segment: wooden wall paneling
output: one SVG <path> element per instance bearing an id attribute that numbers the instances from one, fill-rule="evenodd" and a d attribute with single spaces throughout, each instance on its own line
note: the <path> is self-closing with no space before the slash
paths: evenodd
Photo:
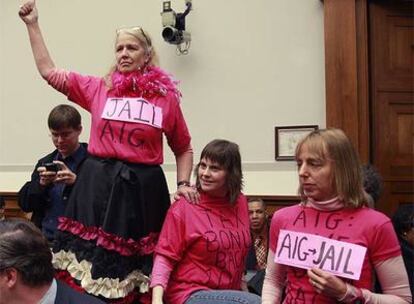
<path id="1" fill-rule="evenodd" d="M 375 134 L 375 152 L 374 163 L 383 177 L 384 191 L 380 200 L 377 205 L 377 208 L 388 214 L 392 214 L 400 203 L 414 203 L 414 175 L 413 171 L 414 165 L 413 155 L 414 151 L 413 147 L 414 137 L 414 107 L 413 98 L 414 96 L 412 92 L 380 92 L 376 94 L 376 116 L 377 126 Z"/>
<path id="2" fill-rule="evenodd" d="M 369 118 L 369 92 L 368 63 L 367 0 L 324 0 L 325 51 L 326 104 L 326 112 L 327 126 L 340 128 L 344 130 L 358 151 L 363 162 L 369 162 L 369 143 L 370 139 Z"/>
<path id="3" fill-rule="evenodd" d="M 371 27 L 372 31 L 371 40 L 373 65 L 374 69 L 374 82 L 373 89 L 377 91 L 411 91 L 413 86 L 414 47 L 413 24 L 413 20 L 412 7 L 413 3 L 401 3 L 397 1 L 375 1 L 370 4 L 371 18 Z"/>
<path id="4" fill-rule="evenodd" d="M 259 198 L 263 200 L 265 202 L 267 206 L 267 211 L 269 215 L 273 214 L 276 211 L 284 207 L 294 205 L 299 203 L 300 202 L 300 198 L 301 197 L 292 195 L 292 196 L 269 195 L 268 195 L 248 195 L 247 198 L 250 199 L 255 199 Z"/>
<path id="5" fill-rule="evenodd" d="M 4 198 L 5 204 L 5 208 L 4 212 L 5 218 L 21 218 L 30 219 L 31 213 L 26 213 L 22 211 L 18 205 L 18 193 L 14 192 L 0 192 L 0 196 Z"/>
<path id="6" fill-rule="evenodd" d="M 390 215 L 399 203 L 413 202 L 413 122 L 412 105 L 413 95 L 414 38 L 413 23 L 413 1 L 373 0 L 324 0 L 326 95 L 327 125 L 343 129 L 356 147 L 363 162 L 374 162 L 384 180 L 385 190 L 377 207 Z"/>
<path id="7" fill-rule="evenodd" d="M 376 94 L 376 103 L 377 117 L 376 121 L 381 125 L 381 132 L 375 132 L 375 141 L 377 152 L 375 163 L 382 174 L 390 179 L 397 179 L 401 178 L 406 179 L 414 178 L 412 170 L 413 166 L 413 161 L 414 111 L 413 92 L 381 92 Z"/>
<path id="8" fill-rule="evenodd" d="M 369 40 L 368 27 L 368 5 L 366 0 L 358 0 L 356 3 L 356 37 L 357 59 L 357 89 L 358 107 L 357 111 L 358 115 L 358 145 L 357 147 L 362 163 L 370 163 L 370 155 L 371 151 L 370 144 L 372 132 L 370 126 L 370 110 L 369 69 L 369 53 L 368 44 Z"/>
<path id="9" fill-rule="evenodd" d="M 384 190 L 376 208 L 390 215 L 395 211 L 399 204 L 406 203 L 414 203 L 414 86 L 413 82 L 414 44 L 413 2 L 407 2 L 378 0 L 370 2 L 369 8 L 370 16 L 370 53 L 372 122 L 372 159 L 374 164 L 378 169 L 383 178 Z"/>
<path id="10" fill-rule="evenodd" d="M 284 207 L 296 204 L 300 202 L 300 198 L 294 195 L 290 196 L 282 195 L 248 195 L 247 198 L 250 199 L 261 198 L 267 205 L 268 213 L 273 214 L 277 210 Z M 8 218 L 18 217 L 19 218 L 26 218 L 30 219 L 31 213 L 26 213 L 21 210 L 17 203 L 18 197 L 18 192 L 0 192 L 0 196 L 4 198 L 6 203 L 5 213 L 5 217 Z"/>

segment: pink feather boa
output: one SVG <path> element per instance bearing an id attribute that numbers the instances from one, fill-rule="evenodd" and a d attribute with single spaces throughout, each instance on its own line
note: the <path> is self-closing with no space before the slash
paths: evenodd
<path id="1" fill-rule="evenodd" d="M 112 75 L 112 83 L 113 87 L 109 93 L 115 97 L 138 97 L 151 98 L 157 95 L 160 96 L 166 96 L 169 91 L 173 91 L 177 98 L 181 97 L 181 93 L 177 88 L 178 81 L 174 80 L 171 75 L 168 74 L 159 67 L 152 66 L 148 66 L 142 71 L 136 71 L 126 74 L 115 71 Z"/>

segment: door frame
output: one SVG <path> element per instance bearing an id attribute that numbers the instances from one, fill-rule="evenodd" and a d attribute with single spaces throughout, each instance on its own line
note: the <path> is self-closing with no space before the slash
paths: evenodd
<path id="1" fill-rule="evenodd" d="M 326 121 L 327 127 L 334 127 L 342 129 L 348 136 L 358 152 L 362 163 L 370 163 L 370 142 L 371 138 L 370 119 L 370 93 L 369 89 L 368 20 L 368 5 L 367 0 L 324 0 L 325 71 L 326 87 Z"/>

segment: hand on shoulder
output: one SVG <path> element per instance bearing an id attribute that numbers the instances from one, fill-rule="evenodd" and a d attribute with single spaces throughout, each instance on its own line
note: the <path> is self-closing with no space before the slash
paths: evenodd
<path id="1" fill-rule="evenodd" d="M 179 185 L 177 189 L 177 190 L 173 196 L 173 199 L 171 203 L 173 203 L 178 200 L 182 197 L 186 199 L 188 203 L 198 204 L 200 199 L 200 196 L 195 186 L 192 186 L 188 184 L 184 184 L 186 185 Z"/>

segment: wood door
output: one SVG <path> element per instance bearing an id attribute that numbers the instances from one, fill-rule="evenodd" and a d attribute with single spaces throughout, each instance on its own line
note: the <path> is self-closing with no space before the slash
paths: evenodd
<path id="1" fill-rule="evenodd" d="M 372 141 L 371 158 L 382 176 L 384 184 L 384 190 L 380 200 L 375 207 L 389 215 L 393 213 L 398 205 L 402 203 L 414 203 L 414 163 L 413 158 L 414 148 L 414 118 L 413 85 L 414 45 L 413 12 L 413 2 L 389 1 L 372 1 L 369 5 L 370 68 L 371 84 L 371 127 Z"/>

